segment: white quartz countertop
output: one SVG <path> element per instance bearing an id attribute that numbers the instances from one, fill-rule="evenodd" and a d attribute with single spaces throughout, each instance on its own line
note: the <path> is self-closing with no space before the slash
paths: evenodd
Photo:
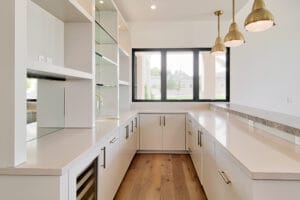
<path id="1" fill-rule="evenodd" d="M 27 143 L 27 161 L 19 166 L 12 168 L 0 168 L 0 174 L 9 175 L 33 175 L 56 176 L 60 176 L 66 172 L 86 155 L 94 151 L 95 148 L 100 149 L 99 146 L 106 137 L 113 131 L 118 128 L 129 119 L 134 116 L 137 112 L 130 112 L 121 114 L 119 120 L 108 119 L 110 120 L 97 120 L 95 128 L 87 129 L 63 129 L 56 132 Z"/>
<path id="2" fill-rule="evenodd" d="M 119 120 L 98 120 L 94 129 L 65 129 L 33 141 L 27 143 L 27 162 L 20 165 L 14 168 L 0 168 L 0 174 L 9 175 L 32 175 L 59 176 L 65 173 L 88 154 L 99 148 L 104 139 L 110 136 L 110 133 L 118 128 L 137 113 L 189 113 L 203 128 L 205 133 L 209 133 L 211 137 L 215 139 L 219 145 L 226 150 L 239 165 L 241 169 L 253 179 L 274 180 L 300 180 L 300 146 L 295 145 L 261 130 L 253 127 L 231 115 L 208 110 L 194 111 L 175 110 L 169 111 L 146 110 L 142 111 L 133 111 L 121 115 Z"/>
<path id="3" fill-rule="evenodd" d="M 252 179 L 269 180 L 300 180 L 300 146 L 291 143 L 265 132 L 265 131 L 255 128 L 242 121 L 235 116 L 223 113 L 210 111 L 206 111 L 202 112 L 189 112 L 199 123 L 206 133 L 208 133 L 235 159 L 240 166 Z"/>

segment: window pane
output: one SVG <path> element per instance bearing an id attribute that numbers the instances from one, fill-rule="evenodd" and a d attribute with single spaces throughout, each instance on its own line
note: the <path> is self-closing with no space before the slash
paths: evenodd
<path id="1" fill-rule="evenodd" d="M 193 98 L 193 52 L 189 51 L 183 51 L 179 52 L 178 51 L 174 52 L 167 52 L 167 99 L 170 100 L 192 100 Z"/>
<path id="2" fill-rule="evenodd" d="M 199 98 L 202 99 L 225 100 L 226 98 L 226 55 L 214 56 L 211 55 L 210 52 L 200 52 L 199 55 Z"/>
<path id="3" fill-rule="evenodd" d="M 135 99 L 140 100 L 160 100 L 161 98 L 161 53 L 159 52 L 153 52 L 147 51 L 149 52 L 136 52 L 135 55 L 135 87 Z"/>

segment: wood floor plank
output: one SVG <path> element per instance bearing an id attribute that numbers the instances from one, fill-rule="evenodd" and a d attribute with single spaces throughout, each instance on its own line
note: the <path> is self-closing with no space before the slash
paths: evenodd
<path id="1" fill-rule="evenodd" d="M 114 199 L 119 200 L 206 200 L 206 198 L 194 167 L 189 155 L 154 154 L 137 154 L 133 160 L 121 185 Z"/>

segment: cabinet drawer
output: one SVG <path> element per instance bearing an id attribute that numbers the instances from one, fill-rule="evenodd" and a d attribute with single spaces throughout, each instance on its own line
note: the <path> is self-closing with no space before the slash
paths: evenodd
<path id="1" fill-rule="evenodd" d="M 229 154 L 229 153 L 224 150 L 220 145 L 216 145 L 215 147 L 216 153 L 216 159 L 217 163 L 218 175 L 220 187 L 222 192 L 220 194 L 224 199 L 225 200 L 248 200 L 252 199 L 251 194 L 252 188 L 252 184 L 251 179 L 247 176 L 245 172 L 243 172 L 236 162 Z"/>

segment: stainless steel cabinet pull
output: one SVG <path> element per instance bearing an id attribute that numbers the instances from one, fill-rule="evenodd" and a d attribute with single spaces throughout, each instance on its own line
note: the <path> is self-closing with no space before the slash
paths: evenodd
<path id="1" fill-rule="evenodd" d="M 164 122 L 163 123 L 165 127 L 166 125 L 166 117 L 164 116 L 163 118 Z"/>
<path id="2" fill-rule="evenodd" d="M 162 125 L 161 120 L 162 122 L 162 116 L 160 116 L 160 127 Z"/>
<path id="3" fill-rule="evenodd" d="M 125 139 L 128 139 L 129 137 L 129 126 L 127 124 L 126 129 L 126 134 Z"/>
<path id="4" fill-rule="evenodd" d="M 137 121 L 138 121 L 136 116 L 135 119 L 135 128 L 137 128 Z"/>
<path id="5" fill-rule="evenodd" d="M 110 144 L 111 144 L 115 143 L 118 139 L 114 137 L 110 142 Z"/>
<path id="6" fill-rule="evenodd" d="M 198 131 L 199 137 L 199 146 L 202 147 L 202 132 L 200 131 Z"/>
<path id="7" fill-rule="evenodd" d="M 231 183 L 230 179 L 229 179 L 224 171 L 220 170 L 218 172 L 220 176 L 221 176 L 223 180 L 226 184 L 230 184 Z"/>
<path id="8" fill-rule="evenodd" d="M 100 150 L 103 151 L 103 164 L 100 166 L 103 167 L 105 170 L 106 166 L 106 147 L 104 147 Z"/>
<path id="9" fill-rule="evenodd" d="M 134 128 L 134 123 L 132 119 L 131 124 L 131 131 L 133 134 Z"/>

